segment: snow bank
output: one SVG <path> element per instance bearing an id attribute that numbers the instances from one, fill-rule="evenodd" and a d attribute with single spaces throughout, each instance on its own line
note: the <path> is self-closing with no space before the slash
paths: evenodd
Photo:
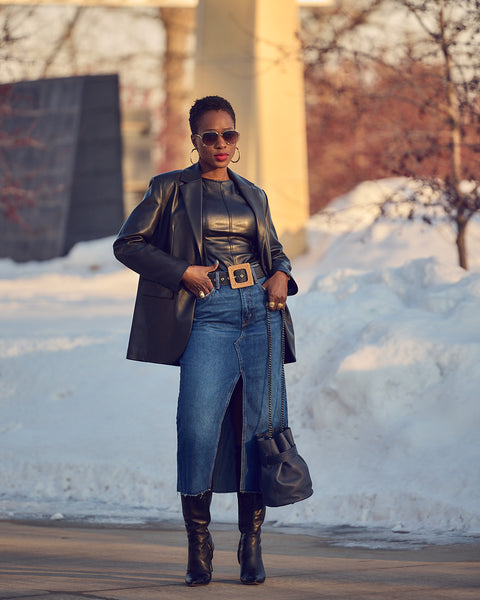
<path id="1" fill-rule="evenodd" d="M 311 467 L 315 496 L 294 506 L 269 510 L 270 523 L 314 527 L 345 525 L 387 528 L 402 532 L 451 532 L 474 535 L 480 531 L 480 444 L 478 435 L 480 374 L 480 224 L 473 222 L 469 234 L 470 272 L 458 268 L 451 232 L 444 226 L 431 227 L 416 222 L 374 223 L 366 208 L 379 184 L 370 181 L 342 200 L 356 207 L 363 203 L 363 220 L 352 230 L 318 215 L 310 220 L 311 252 L 295 261 L 295 274 L 303 292 L 289 300 L 297 335 L 298 363 L 287 366 L 290 419 L 299 449 Z M 0 407 L 0 518 L 64 515 L 68 517 L 122 521 L 181 518 L 175 487 L 175 419 L 178 372 L 177 368 L 124 361 L 137 277 L 117 264 L 111 254 L 111 239 L 77 245 L 68 257 L 43 263 L 15 264 L 7 260 L 0 261 Z M 235 521 L 235 496 L 219 495 L 213 500 L 216 521 Z"/>

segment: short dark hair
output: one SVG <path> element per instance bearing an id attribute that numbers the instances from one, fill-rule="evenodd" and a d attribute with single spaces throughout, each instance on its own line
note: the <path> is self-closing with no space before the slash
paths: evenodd
<path id="1" fill-rule="evenodd" d="M 222 110 L 228 113 L 232 117 L 235 127 L 236 121 L 235 113 L 230 103 L 225 99 L 219 96 L 207 96 L 195 101 L 190 110 L 189 117 L 189 121 L 192 134 L 198 132 L 198 123 L 203 114 L 209 111 L 216 110 L 214 111 Z"/>

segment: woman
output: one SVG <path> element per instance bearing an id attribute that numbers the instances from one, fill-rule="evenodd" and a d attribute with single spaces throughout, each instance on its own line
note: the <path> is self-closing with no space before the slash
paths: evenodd
<path id="1" fill-rule="evenodd" d="M 185 170 L 169 172 L 154 177 L 144 198 L 124 224 L 114 245 L 115 257 L 140 275 L 127 358 L 180 366 L 180 384 L 177 414 L 177 488 L 180 493 L 189 547 L 186 584 L 192 586 L 205 585 L 211 581 L 213 542 L 208 530 L 212 492 L 237 492 L 240 539 L 238 551 L 242 583 L 259 585 L 265 578 L 260 543 L 260 529 L 266 514 L 258 484 L 256 437 L 268 427 L 267 341 L 266 310 L 270 311 L 271 323 L 273 424 L 280 425 L 281 365 L 281 310 L 285 321 L 285 362 L 295 361 L 293 328 L 286 304 L 287 294 L 297 293 L 297 285 L 290 276 L 291 265 L 284 253 L 273 226 L 265 192 L 227 168 L 238 151 L 235 113 L 229 102 L 219 96 L 209 96 L 196 101 L 190 111 L 191 139 L 199 161 Z"/>

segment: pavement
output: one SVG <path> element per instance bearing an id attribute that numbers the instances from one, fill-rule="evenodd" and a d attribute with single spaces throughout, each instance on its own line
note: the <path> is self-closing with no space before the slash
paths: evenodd
<path id="1" fill-rule="evenodd" d="M 246 586 L 239 583 L 239 569 L 235 554 L 238 536 L 233 527 L 211 528 L 215 543 L 213 580 L 208 586 L 195 588 L 185 587 L 184 580 L 187 553 L 185 531 L 177 526 L 159 524 L 146 526 L 107 526 L 59 521 L 0 521 L 0 600 L 20 599 L 37 600 L 114 600 L 201 599 L 324 600 L 444 600 L 480 600 L 480 540 L 465 544 L 425 546 L 415 549 L 370 549 L 337 546 L 335 540 L 316 535 L 295 534 L 268 530 L 262 533 L 263 556 L 267 574 L 267 581 L 261 586 Z"/>

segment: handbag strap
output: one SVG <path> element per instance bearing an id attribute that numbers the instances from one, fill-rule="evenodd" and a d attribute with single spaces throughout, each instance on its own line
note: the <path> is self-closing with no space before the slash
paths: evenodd
<path id="1" fill-rule="evenodd" d="M 268 357 L 268 400 L 269 404 L 268 409 L 268 416 L 269 420 L 268 427 L 268 438 L 273 438 L 272 403 L 272 339 L 271 332 L 270 311 L 267 306 L 266 312 L 267 316 Z M 281 319 L 282 323 L 281 338 L 282 365 L 281 374 L 281 430 L 284 431 L 285 397 L 286 393 L 285 386 L 285 374 L 284 370 L 285 356 L 285 318 L 284 309 L 281 309 Z"/>

